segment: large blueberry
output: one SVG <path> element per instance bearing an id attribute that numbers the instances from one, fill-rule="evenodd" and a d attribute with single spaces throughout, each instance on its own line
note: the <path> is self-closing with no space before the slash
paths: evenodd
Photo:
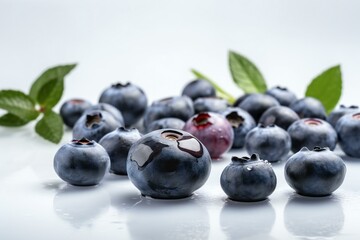
<path id="1" fill-rule="evenodd" d="M 283 106 L 276 106 L 268 109 L 264 112 L 258 122 L 264 125 L 269 125 L 274 124 L 284 129 L 285 130 L 287 130 L 290 125 L 294 122 L 300 119 L 298 115 L 291 109 L 287 107 Z"/>
<path id="2" fill-rule="evenodd" d="M 112 105 L 116 107 L 122 114 L 125 122 L 125 126 L 128 127 L 136 123 L 143 115 L 147 107 L 147 98 L 143 90 L 139 87 L 129 82 L 125 84 L 118 83 L 111 86 L 103 91 L 98 102 L 103 103 L 107 103 Z"/>
<path id="3" fill-rule="evenodd" d="M 290 105 L 290 108 L 294 110 L 299 116 L 301 118 L 317 118 L 325 120 L 326 118 L 326 113 L 325 109 L 323 105 L 319 100 L 312 97 L 306 97 L 301 99 L 297 100 Z"/>
<path id="4" fill-rule="evenodd" d="M 102 145 L 109 155 L 111 163 L 110 171 L 115 174 L 123 175 L 127 175 L 126 168 L 127 157 L 129 150 L 133 143 L 134 143 L 142 137 L 138 130 L 134 128 L 130 129 L 126 129 L 123 127 L 121 127 L 107 134 L 100 139 L 99 144 Z"/>
<path id="5" fill-rule="evenodd" d="M 144 116 L 144 125 L 146 129 L 153 121 L 163 118 L 173 117 L 174 118 L 178 118 L 186 122 L 190 117 L 194 115 L 194 109 L 192 100 L 187 96 L 174 96 L 176 97 L 171 97 L 155 101 L 148 107 Z"/>
<path id="6" fill-rule="evenodd" d="M 360 156 L 360 112 L 356 112 L 358 113 L 351 114 L 347 114 L 340 118 L 337 123 L 336 126 L 336 131 L 338 135 L 339 145 L 346 155 L 353 157 L 359 158 Z"/>
<path id="7" fill-rule="evenodd" d="M 147 128 L 146 131 L 149 132 L 160 129 L 168 128 L 177 129 L 181 129 L 184 127 L 185 123 L 184 121 L 178 118 L 174 118 L 170 117 L 168 118 L 164 118 L 153 121 Z"/>
<path id="8" fill-rule="evenodd" d="M 330 194 L 340 187 L 345 177 L 346 172 L 346 168 L 345 164 L 341 158 L 327 148 L 315 147 L 313 151 L 310 151 L 305 147 L 288 159 L 285 166 L 285 178 L 288 184 L 299 194 L 309 196 L 325 196 Z"/>
<path id="9" fill-rule="evenodd" d="M 184 130 L 192 134 L 196 137 L 205 145 L 209 152 L 212 158 L 216 159 L 220 157 L 223 153 L 229 151 L 233 143 L 234 133 L 232 127 L 225 117 L 217 113 L 204 112 L 196 115 L 191 118 L 185 123 Z"/>
<path id="10" fill-rule="evenodd" d="M 275 98 L 282 106 L 290 106 L 290 104 L 297 100 L 297 98 L 295 94 L 284 87 L 276 86 L 266 91 L 266 94 L 271 96 Z"/>
<path id="11" fill-rule="evenodd" d="M 194 100 L 201 97 L 214 97 L 216 96 L 216 92 L 214 87 L 207 81 L 202 79 L 196 79 L 186 84 L 181 94 L 189 97 L 193 100 Z"/>
<path id="12" fill-rule="evenodd" d="M 224 99 L 215 97 L 200 97 L 202 98 L 197 98 L 194 102 L 194 107 L 195 113 L 206 112 L 215 112 L 219 113 L 225 110 L 226 110 L 227 107 L 229 107 L 229 103 Z"/>
<path id="13" fill-rule="evenodd" d="M 82 99 L 71 99 L 66 101 L 62 104 L 62 105 L 60 109 L 60 114 L 63 120 L 63 121 L 68 127 L 73 128 L 77 120 L 81 117 L 85 110 L 86 110 L 92 106 L 92 105 L 89 101 Z"/>
<path id="14" fill-rule="evenodd" d="M 277 180 L 275 173 L 269 163 L 261 160 L 257 154 L 252 154 L 251 158 L 247 157 L 237 158 L 239 157 L 232 157 L 232 161 L 223 171 L 221 175 L 220 180 L 221 186 L 224 192 L 228 195 L 230 199 L 238 201 L 258 201 L 266 199 L 276 188 Z"/>
<path id="15" fill-rule="evenodd" d="M 87 113 L 82 116 L 76 123 L 73 128 L 72 134 L 74 139 L 80 139 L 84 137 L 97 142 L 105 135 L 110 132 L 121 126 L 119 122 L 109 113 L 105 111 L 94 110 Z"/>
<path id="16" fill-rule="evenodd" d="M 283 129 L 275 125 L 266 126 L 259 124 L 258 126 L 249 131 L 246 137 L 245 141 L 245 145 L 246 151 L 250 154 L 255 153 L 259 154 L 260 158 L 273 162 L 281 161 L 287 159 L 291 146 L 291 140 L 289 134 Z"/>
<path id="17" fill-rule="evenodd" d="M 232 148 L 242 148 L 245 144 L 245 138 L 247 133 L 257 125 L 251 115 L 247 112 L 237 107 L 230 107 L 225 110 L 222 114 L 228 121 L 231 125 L 233 129 L 234 135 L 233 141 Z"/>
<path id="18" fill-rule="evenodd" d="M 293 123 L 287 130 L 291 138 L 292 146 L 292 150 L 294 153 L 298 151 L 303 147 L 306 147 L 310 149 L 314 148 L 316 146 L 321 146 L 328 147 L 332 150 L 334 150 L 336 146 L 337 140 L 337 136 L 336 132 L 330 124 L 323 120 L 314 118 L 304 118 L 306 119 L 301 119 Z"/>
<path id="19" fill-rule="evenodd" d="M 140 191 L 142 195 L 157 198 L 171 199 L 188 197 L 205 183 L 209 176 L 211 168 L 211 158 L 205 146 L 198 140 L 190 134 L 181 130 L 167 129 L 153 131 L 145 135 L 130 147 L 127 162 L 127 170 L 128 176 L 131 181 Z"/>
<path id="20" fill-rule="evenodd" d="M 115 107 L 109 104 L 105 103 L 99 103 L 95 105 L 94 105 L 87 109 L 84 113 L 85 114 L 89 113 L 95 110 L 100 111 L 105 111 L 109 113 L 118 121 L 121 126 L 126 126 L 123 124 L 125 124 L 123 116 L 121 112 Z"/>
<path id="21" fill-rule="evenodd" d="M 279 103 L 276 99 L 269 95 L 261 94 L 251 94 L 247 97 L 238 105 L 237 106 L 250 113 L 256 122 L 258 122 L 262 114 L 268 109 L 272 107 L 280 105 L 279 104 Z"/>
<path id="22" fill-rule="evenodd" d="M 109 156 L 103 147 L 95 142 L 84 138 L 80 140 L 74 140 L 71 142 L 62 146 L 56 153 L 54 157 L 54 169 L 58 176 L 65 181 L 73 185 L 82 186 L 89 186 L 98 184 L 103 178 L 107 171 L 109 170 L 110 162 Z"/>
<path id="23" fill-rule="evenodd" d="M 350 105 L 352 106 L 347 107 L 341 104 L 339 108 L 332 111 L 329 115 L 326 120 L 335 128 L 338 120 L 343 116 L 350 113 L 355 113 L 360 111 L 358 110 L 360 110 L 358 106 Z"/>

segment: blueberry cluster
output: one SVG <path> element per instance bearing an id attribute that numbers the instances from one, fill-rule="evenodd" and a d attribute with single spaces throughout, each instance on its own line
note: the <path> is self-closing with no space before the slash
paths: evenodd
<path id="1" fill-rule="evenodd" d="M 72 129 L 73 141 L 60 148 L 54 159 L 54 167 L 57 174 L 65 181 L 74 185 L 97 185 L 107 172 L 120 175 L 127 175 L 130 180 L 140 191 L 142 195 L 157 198 L 182 198 L 190 195 L 204 184 L 209 177 L 212 161 L 216 161 L 231 149 L 245 148 L 250 157 L 233 157 L 230 165 L 225 168 L 220 178 L 221 186 L 230 199 L 238 201 L 257 201 L 265 199 L 276 189 L 276 177 L 270 163 L 286 161 L 285 170 L 286 181 L 299 194 L 311 196 L 321 196 L 330 194 L 338 188 L 344 180 L 346 169 L 343 160 L 332 152 L 338 142 L 345 154 L 354 157 L 360 157 L 360 112 L 357 107 L 352 106 L 348 108 L 342 106 L 327 116 L 322 103 L 316 99 L 309 97 L 298 99 L 295 94 L 283 87 L 275 87 L 262 94 L 246 94 L 240 97 L 232 104 L 217 96 L 214 87 L 205 80 L 197 79 L 187 84 L 180 95 L 157 100 L 148 105 L 147 97 L 141 88 L 131 83 L 113 85 L 103 91 L 98 104 L 94 105 L 83 99 L 71 99 L 62 104 L 60 112 L 65 124 Z"/>

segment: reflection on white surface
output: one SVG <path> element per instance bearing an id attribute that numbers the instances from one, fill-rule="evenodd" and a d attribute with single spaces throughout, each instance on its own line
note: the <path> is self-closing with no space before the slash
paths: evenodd
<path id="1" fill-rule="evenodd" d="M 289 198 L 284 210 L 284 223 L 287 230 L 295 236 L 305 238 L 303 239 L 328 238 L 333 237 L 339 234 L 344 225 L 345 217 L 341 201 L 333 195 L 325 197 L 306 197 L 295 194 Z"/>
<path id="2" fill-rule="evenodd" d="M 237 202 L 230 200 L 226 200 L 220 214 L 220 222 L 221 228 L 224 232 L 229 240 L 242 239 L 269 239 L 269 235 L 272 229 L 275 222 L 276 217 L 276 213 L 269 200 L 268 199 L 263 201 L 257 202 Z"/>
<path id="3" fill-rule="evenodd" d="M 210 229 L 209 216 L 206 207 L 196 201 L 195 196 L 193 196 L 188 198 L 176 200 L 160 200 L 143 197 L 141 201 L 134 205 L 127 213 L 127 226 L 130 233 L 131 239 L 135 240 L 152 239 L 156 240 L 161 239 L 183 240 L 184 239 L 208 239 Z"/>

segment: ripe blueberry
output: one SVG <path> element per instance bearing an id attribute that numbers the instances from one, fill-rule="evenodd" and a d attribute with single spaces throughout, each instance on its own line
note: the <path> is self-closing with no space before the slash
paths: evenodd
<path id="1" fill-rule="evenodd" d="M 224 99 L 215 97 L 200 97 L 202 98 L 197 98 L 194 102 L 194 107 L 195 113 L 206 112 L 215 112 L 219 113 L 225 110 L 226 110 L 227 107 L 229 107 L 229 103 Z"/>
<path id="2" fill-rule="evenodd" d="M 359 112 L 359 107 L 353 105 L 349 107 L 343 106 L 345 105 L 340 105 L 340 107 L 339 108 L 332 111 L 329 115 L 326 120 L 335 128 L 336 126 L 337 121 L 343 116 L 349 113 L 354 113 Z"/>
<path id="3" fill-rule="evenodd" d="M 360 112 L 356 112 L 358 113 L 351 114 L 347 114 L 340 118 L 337 123 L 336 126 L 336 131 L 338 135 L 339 145 L 346 155 L 359 158 L 360 156 Z"/>
<path id="4" fill-rule="evenodd" d="M 306 97 L 301 99 L 297 100 L 290 105 L 290 108 L 296 112 L 300 118 L 317 118 L 325 120 L 326 118 L 326 112 L 324 107 L 322 103 L 318 100 L 314 98 L 310 97 Z"/>
<path id="5" fill-rule="evenodd" d="M 118 121 L 121 126 L 124 126 L 125 122 L 122 114 L 118 109 L 111 105 L 106 103 L 99 103 L 95 105 L 94 105 L 87 109 L 84 113 L 85 114 L 89 113 L 95 110 L 100 111 L 105 111 L 109 113 Z"/>
<path id="6" fill-rule="evenodd" d="M 285 130 L 287 130 L 290 125 L 294 122 L 300 119 L 298 115 L 291 109 L 287 107 L 283 106 L 276 106 L 268 109 L 263 113 L 259 121 L 259 123 L 263 124 L 264 125 L 269 125 L 274 124 L 284 129 Z"/>
<path id="7" fill-rule="evenodd" d="M 81 99 L 72 99 L 65 101 L 62 105 L 60 109 L 60 114 L 63 120 L 63 121 L 68 127 L 73 128 L 73 127 L 77 120 L 81 117 L 85 110 L 86 110 L 92 106 L 92 105 L 89 101 Z"/>
<path id="8" fill-rule="evenodd" d="M 274 87 L 266 91 L 266 94 L 271 96 L 275 98 L 282 106 L 290 106 L 290 104 L 297 100 L 297 98 L 295 94 L 287 89 L 287 88 L 282 87 L 279 86 L 275 87 Z"/>
<path id="9" fill-rule="evenodd" d="M 242 101 L 238 106 L 239 107 L 248 112 L 253 117 L 256 122 L 258 122 L 261 116 L 265 111 L 271 107 L 278 106 L 279 104 L 277 100 L 271 96 L 263 94 L 251 94 Z"/>
<path id="10" fill-rule="evenodd" d="M 202 79 L 197 79 L 187 83 L 182 92 L 182 96 L 183 95 L 190 97 L 193 101 L 194 100 L 201 97 L 214 97 L 216 96 L 216 92 L 214 87 L 207 81 Z"/>
<path id="11" fill-rule="evenodd" d="M 147 128 L 147 132 L 150 132 L 155 130 L 168 128 L 177 129 L 183 129 L 185 122 L 182 120 L 177 118 L 173 118 L 169 117 L 170 118 L 164 118 L 153 121 Z"/>

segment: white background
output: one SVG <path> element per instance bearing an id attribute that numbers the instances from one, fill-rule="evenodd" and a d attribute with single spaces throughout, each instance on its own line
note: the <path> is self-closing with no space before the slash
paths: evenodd
<path id="1" fill-rule="evenodd" d="M 63 100 L 73 97 L 83 97 L 96 103 L 101 91 L 113 83 L 130 81 L 142 87 L 151 101 L 160 98 L 180 94 L 182 87 L 193 78 L 189 70 L 195 68 L 214 79 L 236 97 L 242 94 L 231 81 L 227 60 L 227 51 L 231 49 L 246 55 L 260 68 L 269 86 L 280 85 L 287 86 L 301 97 L 311 79 L 330 66 L 341 64 L 344 84 L 341 102 L 347 104 L 359 104 L 358 96 L 360 75 L 360 1 L 321 1 L 207 1 L 203 0 L 183 1 L 94 1 L 0 0 L 0 88 L 28 91 L 33 80 L 47 67 L 67 63 L 78 63 L 77 67 L 67 78 Z M 357 178 L 360 167 L 356 160 L 347 159 L 348 173 L 343 185 L 333 196 L 323 199 L 300 199 L 285 182 L 283 175 L 283 163 L 273 165 L 278 177 L 278 186 L 267 202 L 256 205 L 235 204 L 234 209 L 226 207 L 228 202 L 219 185 L 219 174 L 228 163 L 231 155 L 241 155 L 245 152 L 229 152 L 221 162 L 215 163 L 209 181 L 192 199 L 172 202 L 141 199 L 137 190 L 124 178 L 109 175 L 99 187 L 87 189 L 74 188 L 63 183 L 52 170 L 52 158 L 59 146 L 47 142 L 36 135 L 33 130 L 33 124 L 17 129 L 0 128 L 0 239 L 120 239 L 168 238 L 179 239 L 214 239 L 246 237 L 256 239 L 273 238 L 273 239 L 337 237 L 343 239 L 353 239 L 358 237 L 360 187 Z M 67 130 L 61 144 L 70 141 L 71 133 Z"/>

